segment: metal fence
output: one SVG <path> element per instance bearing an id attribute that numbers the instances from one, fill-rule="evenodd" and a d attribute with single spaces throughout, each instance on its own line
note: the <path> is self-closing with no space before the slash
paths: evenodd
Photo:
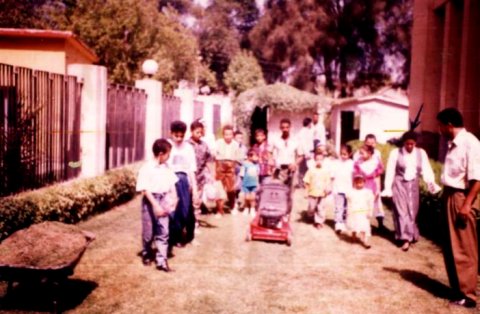
<path id="1" fill-rule="evenodd" d="M 181 100 L 179 97 L 164 95 L 162 98 L 162 117 L 161 115 L 162 123 L 162 137 L 166 138 L 169 137 L 170 131 L 170 123 L 176 120 L 180 120 L 180 116 Z"/>
<path id="2" fill-rule="evenodd" d="M 144 159 L 145 124 L 146 114 L 146 102 L 147 96 L 144 90 L 130 86 L 110 84 L 108 88 L 107 109 L 106 142 L 106 169 L 110 169 Z"/>
<path id="3" fill-rule="evenodd" d="M 52 183 L 66 180 L 77 176 L 80 171 L 80 126 L 81 94 L 82 84 L 77 81 L 76 77 L 57 74 L 8 65 L 0 64 L 0 197 L 24 190 L 41 187 Z"/>

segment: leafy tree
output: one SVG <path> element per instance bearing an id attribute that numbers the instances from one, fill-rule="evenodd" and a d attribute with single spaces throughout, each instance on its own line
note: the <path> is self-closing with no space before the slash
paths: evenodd
<path id="1" fill-rule="evenodd" d="M 43 28 L 47 24 L 43 21 L 41 11 L 37 9 L 44 5 L 48 0 L 19 0 L 15 1 L 9 0 L 0 0 L 0 27 L 9 28 Z"/>
<path id="2" fill-rule="evenodd" d="M 232 57 L 240 51 L 239 39 L 239 35 L 235 28 L 233 27 L 232 22 L 225 10 L 223 10 L 222 5 L 216 2 L 206 9 L 205 14 L 200 23 L 200 32 L 198 36 L 200 49 L 203 60 L 208 64 L 210 68 L 216 75 L 217 81 L 222 84 L 224 73 L 227 69 Z"/>
<path id="3" fill-rule="evenodd" d="M 315 82 L 314 63 L 318 47 L 324 45 L 328 38 L 323 30 L 328 26 L 329 19 L 323 7 L 311 1 L 302 0 L 298 1 L 267 1 L 267 10 L 251 33 L 252 49 L 259 58 L 267 81 L 272 83 L 278 80 L 286 80 L 285 74 L 291 77 L 291 83 L 299 88 L 312 90 Z"/>
<path id="4" fill-rule="evenodd" d="M 200 88 L 204 86 L 208 86 L 211 90 L 217 90 L 218 86 L 215 73 L 211 71 L 208 65 L 204 63 L 200 63 L 198 69 L 197 76 L 198 74 L 198 83 Z"/>
<path id="5" fill-rule="evenodd" d="M 203 59 L 208 64 L 210 68 L 216 75 L 220 87 L 224 86 L 224 74 L 233 57 L 240 51 L 241 47 L 250 47 L 248 35 L 249 31 L 254 27 L 259 15 L 258 9 L 254 0 L 242 0 L 238 1 L 230 0 L 213 0 L 203 13 L 199 18 L 198 33 L 199 45 Z"/>
<path id="6" fill-rule="evenodd" d="M 251 52 L 243 50 L 232 59 L 232 60 L 225 75 L 225 83 L 231 91 L 234 91 L 236 96 L 248 89 L 265 85 L 262 70 L 256 59 Z"/>
<path id="7" fill-rule="evenodd" d="M 344 97 L 350 92 L 352 87 L 366 85 L 375 88 L 385 83 L 389 76 L 389 70 L 384 67 L 384 57 L 395 52 L 406 55 L 408 51 L 410 25 L 407 17 L 402 23 L 401 32 L 395 25 L 411 8 L 411 0 L 300 0 L 291 1 L 271 0 L 266 3 L 266 11 L 250 35 L 253 51 L 259 59 L 268 82 L 280 80 L 288 81 L 299 88 L 313 91 L 318 84 L 318 78 L 322 75 L 326 80 L 325 86 L 331 91 L 338 90 Z M 398 13 L 392 13 L 393 8 L 397 9 Z M 404 42 L 400 43 L 399 38 L 405 38 Z"/>
<path id="8" fill-rule="evenodd" d="M 379 28 L 382 41 L 380 44 L 383 53 L 392 56 L 396 61 L 401 63 L 399 76 L 397 79 L 397 84 L 406 90 L 410 80 L 411 50 L 411 33 L 413 18 L 413 0 L 387 0 L 385 3 L 385 7 L 382 13 L 378 18 L 378 28 Z M 385 70 L 391 71 L 387 66 Z"/>
<path id="9" fill-rule="evenodd" d="M 47 28 L 73 31 L 95 51 L 99 58 L 99 63 L 107 67 L 109 75 L 109 80 L 118 83 L 131 83 L 142 75 L 140 70 L 142 62 L 148 58 L 155 58 L 160 65 L 157 77 L 163 81 L 168 90 L 173 88 L 179 80 L 184 79 L 193 80 L 197 64 L 198 50 L 197 41 L 193 33 L 179 22 L 175 11 L 168 7 L 164 8 L 159 13 L 159 4 L 157 0 L 40 0 L 21 0 L 16 2 L 18 6 L 12 5 L 13 1 L 0 0 L 0 4 L 7 10 L 0 13 L 13 18 L 2 20 L 4 27 L 30 27 Z M 29 14 L 32 18 L 28 19 Z"/>
<path id="10" fill-rule="evenodd" d="M 160 10 L 164 9 L 165 8 L 171 8 L 175 9 L 178 13 L 183 14 L 187 13 L 191 10 L 192 6 L 193 5 L 191 0 L 159 0 L 158 2 L 158 6 Z"/>
<path id="11" fill-rule="evenodd" d="M 174 88 L 179 81 L 183 79 L 193 81 L 195 78 L 195 73 L 200 65 L 198 59 L 199 53 L 197 41 L 192 32 L 180 24 L 174 12 L 169 11 L 167 15 L 160 14 L 156 25 L 157 31 L 155 42 L 151 50 L 154 57 L 159 63 L 159 79 L 166 83 L 167 90 Z M 162 79 L 164 69 L 161 66 L 162 63 L 170 63 L 171 73 L 169 81 Z"/>
<path id="12" fill-rule="evenodd" d="M 75 9 L 69 19 L 72 23 L 67 26 L 82 38 L 88 45 L 94 49 L 100 59 L 100 63 L 108 67 L 111 81 L 124 83 L 133 81 L 138 73 L 139 65 L 143 60 L 151 56 L 151 48 L 155 46 L 158 32 L 153 26 L 161 21 L 154 1 L 143 1 L 139 3 L 133 0 L 122 0 L 118 1 L 112 0 L 102 1 L 78 0 Z"/>

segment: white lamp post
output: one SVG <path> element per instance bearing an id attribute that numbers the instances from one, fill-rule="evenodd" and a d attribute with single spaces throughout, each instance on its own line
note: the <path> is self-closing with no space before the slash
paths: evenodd
<path id="1" fill-rule="evenodd" d="M 144 61 L 142 65 L 142 70 L 145 75 L 147 75 L 148 78 L 152 78 L 152 77 L 158 70 L 158 64 L 155 60 L 151 59 L 148 59 Z"/>

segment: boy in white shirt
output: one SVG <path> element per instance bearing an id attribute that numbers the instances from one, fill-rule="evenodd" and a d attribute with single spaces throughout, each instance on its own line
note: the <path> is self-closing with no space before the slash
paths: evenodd
<path id="1" fill-rule="evenodd" d="M 183 121 L 175 121 L 171 123 L 171 140 L 172 148 L 168 164 L 178 177 L 178 181 L 176 185 L 177 195 L 179 199 L 176 210 L 171 214 L 170 229 L 171 234 L 170 239 L 170 245 L 184 246 L 187 243 L 192 241 L 194 237 L 195 221 L 195 217 L 192 203 L 192 199 L 198 201 L 197 185 L 195 175 L 197 169 L 195 153 L 193 146 L 184 140 L 187 126 Z M 181 237 L 185 228 L 186 230 L 186 238 Z"/>
<path id="2" fill-rule="evenodd" d="M 142 206 L 142 252 L 141 254 L 144 265 L 149 265 L 152 261 L 153 256 L 152 243 L 154 240 L 157 251 L 155 258 L 157 269 L 167 272 L 171 270 L 168 265 L 167 259 L 167 255 L 169 235 L 169 214 L 175 209 L 178 200 L 176 192 L 175 185 L 178 180 L 175 173 L 165 164 L 170 155 L 171 145 L 166 139 L 159 139 L 154 142 L 152 149 L 154 156 L 154 160 L 148 162 L 143 165 L 140 170 L 137 178 L 136 191 L 143 193 Z"/>
<path id="3" fill-rule="evenodd" d="M 353 174 L 353 160 L 351 159 L 352 153 L 352 149 L 349 145 L 343 144 L 340 149 L 340 157 L 334 164 L 332 171 L 333 185 L 333 189 L 335 204 L 335 231 L 339 233 L 345 230 L 345 224 L 347 205 L 346 196 L 353 186 L 352 178 Z"/>

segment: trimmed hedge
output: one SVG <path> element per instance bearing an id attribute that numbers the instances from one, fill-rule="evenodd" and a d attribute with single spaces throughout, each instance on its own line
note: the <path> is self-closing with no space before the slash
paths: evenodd
<path id="1" fill-rule="evenodd" d="M 44 221 L 58 221 L 66 223 L 76 223 L 93 215 L 107 210 L 114 206 L 129 200 L 135 195 L 136 174 L 139 166 L 135 164 L 121 168 L 110 170 L 103 175 L 91 178 L 79 179 L 54 185 L 37 190 L 24 192 L 13 196 L 5 197 L 0 199 L 0 241 L 17 230 L 25 228 L 32 224 Z"/>

